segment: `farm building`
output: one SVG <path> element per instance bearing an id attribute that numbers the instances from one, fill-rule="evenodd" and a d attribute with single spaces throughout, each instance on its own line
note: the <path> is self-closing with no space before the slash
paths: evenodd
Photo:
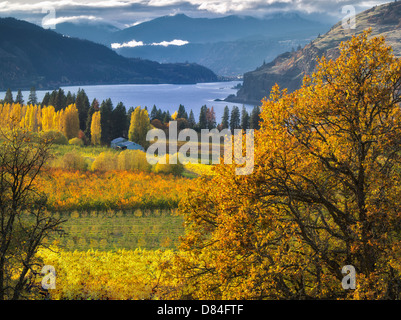
<path id="1" fill-rule="evenodd" d="M 111 141 L 111 148 L 123 150 L 138 150 L 145 151 L 143 147 L 135 142 L 129 141 L 127 139 L 120 137 Z"/>

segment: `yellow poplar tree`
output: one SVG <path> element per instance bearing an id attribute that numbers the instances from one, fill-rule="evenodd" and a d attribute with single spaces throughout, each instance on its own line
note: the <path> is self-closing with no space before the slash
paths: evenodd
<path id="1" fill-rule="evenodd" d="M 22 115 L 22 106 L 18 103 L 16 104 L 14 104 L 11 111 L 11 118 L 18 123 L 21 121 Z M 4 118 L 2 119 L 7 119 L 7 118 L 8 115 Z"/>
<path id="2" fill-rule="evenodd" d="M 37 106 L 32 105 L 28 105 L 27 108 L 24 119 L 24 128 L 29 131 L 33 132 L 37 132 L 38 128 L 37 110 Z"/>
<path id="3" fill-rule="evenodd" d="M 42 130 L 44 131 L 55 130 L 59 128 L 56 128 L 54 122 L 55 110 L 53 106 L 48 106 L 43 108 L 42 109 Z"/>
<path id="4" fill-rule="evenodd" d="M 147 147 L 148 143 L 146 139 L 147 132 L 151 129 L 150 120 L 146 109 L 142 109 L 138 106 L 131 114 L 130 125 L 128 134 L 129 140 L 139 144 L 145 148 Z"/>
<path id="5" fill-rule="evenodd" d="M 91 143 L 94 145 L 99 145 L 101 141 L 101 116 L 99 111 L 95 112 L 94 112 L 92 116 L 91 127 Z"/>
<path id="6" fill-rule="evenodd" d="M 54 117 L 53 121 L 55 130 L 58 131 L 63 132 L 62 127 L 61 121 L 60 120 L 62 116 L 63 112 L 63 110 L 61 110 L 54 113 Z"/>
<path id="7" fill-rule="evenodd" d="M 61 129 L 63 130 L 60 130 L 67 138 L 69 140 L 78 136 L 80 128 L 79 125 L 79 116 L 78 111 L 75 104 L 71 104 L 61 113 L 61 117 L 60 119 L 61 125 Z"/>

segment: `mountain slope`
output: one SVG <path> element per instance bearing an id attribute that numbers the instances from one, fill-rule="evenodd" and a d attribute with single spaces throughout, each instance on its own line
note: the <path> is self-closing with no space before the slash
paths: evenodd
<path id="1" fill-rule="evenodd" d="M 161 64 L 152 61 L 139 59 L 129 59 L 121 56 L 112 50 L 102 45 L 96 44 L 89 41 L 65 37 L 57 33 L 26 22 L 10 18 L 2 18 L 0 22 L 0 89 L 27 89 L 34 85 L 38 88 L 49 88 L 68 85 L 111 84 L 128 83 L 190 83 L 216 81 L 217 77 L 210 69 L 194 64 Z"/>
<path id="2" fill-rule="evenodd" d="M 279 40 L 255 39 L 242 40 L 208 43 L 191 43 L 181 46 L 177 46 L 171 45 L 166 47 L 160 46 L 140 46 L 133 48 L 122 48 L 117 50 L 118 53 L 126 57 L 141 57 L 157 61 L 161 63 L 172 63 L 182 61 L 193 61 L 209 68 L 217 74 L 225 76 L 236 76 L 241 75 L 245 72 L 253 69 L 260 65 L 263 61 L 272 61 L 277 55 L 308 43 L 308 40 L 291 40 L 285 41 Z"/>
<path id="3" fill-rule="evenodd" d="M 109 38 L 111 34 L 120 30 L 116 27 L 112 25 L 103 22 L 93 21 L 83 21 L 79 22 L 69 22 L 57 23 L 55 31 L 61 34 L 66 35 L 70 37 L 80 38 L 91 41 L 96 43 L 105 44 L 107 43 L 107 39 Z"/>
<path id="4" fill-rule="evenodd" d="M 219 18 L 192 18 L 182 14 L 178 14 L 173 16 L 165 16 L 124 29 L 113 33 L 109 42 L 127 42 L 132 40 L 141 41 L 148 43 L 166 41 L 177 39 L 185 40 L 191 43 L 208 43 L 222 41 L 231 41 L 253 36 L 257 35 L 270 38 L 272 37 L 279 38 L 292 33 L 299 35 L 303 33 L 308 33 L 322 27 L 322 24 L 304 19 L 296 14 L 278 14 L 274 16 L 262 19 L 246 16 L 237 16 L 233 15 Z"/>
<path id="5" fill-rule="evenodd" d="M 330 26 L 305 19 L 296 14 L 277 14 L 268 18 L 260 19 L 252 17 L 229 16 L 221 18 L 193 18 L 180 14 L 179 15 L 162 17 L 128 28 L 109 34 L 108 46 L 112 43 L 127 43 L 133 40 L 143 42 L 144 46 L 128 47 L 115 50 L 120 54 L 127 57 L 135 57 L 150 58 L 159 62 L 165 62 L 192 61 L 203 65 L 211 69 L 217 74 L 227 76 L 236 76 L 256 67 L 264 61 L 270 61 L 278 54 L 306 44 L 320 33 L 327 31 Z M 187 45 L 166 47 L 151 45 L 165 41 L 171 41 L 175 39 L 189 41 Z"/>
<path id="6" fill-rule="evenodd" d="M 368 28 L 372 28 L 372 36 L 385 35 L 387 44 L 391 45 L 396 56 L 401 56 L 401 2 L 393 2 L 383 5 L 374 7 L 357 15 L 356 20 L 356 30 L 343 29 L 341 21 L 336 24 L 324 35 L 317 38 L 303 48 L 294 52 L 281 54 L 273 61 L 260 67 L 253 71 L 244 74 L 244 80 L 242 88 L 238 92 L 236 96 L 231 96 L 226 99 L 228 101 L 242 103 L 259 104 L 264 97 L 268 96 L 271 89 L 276 83 L 282 88 L 288 88 L 290 92 L 301 87 L 303 76 L 306 74 L 311 74 L 315 69 L 317 58 L 323 55 L 333 59 L 338 57 L 340 43 L 349 39 L 354 34 L 359 34 Z"/>

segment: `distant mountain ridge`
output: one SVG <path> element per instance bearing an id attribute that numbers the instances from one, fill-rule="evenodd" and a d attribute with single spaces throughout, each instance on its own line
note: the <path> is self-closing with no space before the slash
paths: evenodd
<path id="1" fill-rule="evenodd" d="M 177 14 L 172 16 L 164 16 L 109 34 L 108 42 L 126 42 L 134 39 L 137 41 L 152 42 L 169 41 L 176 39 L 186 40 L 192 43 L 208 43 L 224 41 L 232 41 L 258 35 L 262 37 L 275 38 L 287 37 L 289 33 L 300 34 L 306 31 L 310 31 L 322 26 L 322 24 L 317 22 L 307 20 L 302 18 L 296 14 L 290 14 L 286 15 L 280 14 L 266 18 L 258 18 L 247 16 L 239 16 L 233 15 L 217 18 L 195 18 L 189 17 L 184 14 Z"/>
<path id="2" fill-rule="evenodd" d="M 290 91 L 296 90 L 301 86 L 304 75 L 313 73 L 317 62 L 317 57 L 324 55 L 329 58 L 334 59 L 339 56 L 339 46 L 341 42 L 349 39 L 354 34 L 359 34 L 371 27 L 373 36 L 384 35 L 386 39 L 386 43 L 392 46 L 394 54 L 401 57 L 401 2 L 392 2 L 380 6 L 376 6 L 361 13 L 356 16 L 356 29 L 343 29 L 341 21 L 336 24 L 325 34 L 316 38 L 303 48 L 294 52 L 288 52 L 280 55 L 271 62 L 261 66 L 255 70 L 244 74 L 244 80 L 242 88 L 237 93 L 237 95 L 228 97 L 226 101 L 241 103 L 260 105 L 263 98 L 269 95 L 271 89 L 276 83 L 282 88 L 286 88 Z"/>
<path id="3" fill-rule="evenodd" d="M 279 54 L 306 44 L 320 33 L 325 32 L 329 29 L 329 25 L 306 19 L 295 13 L 287 14 L 275 14 L 269 17 L 261 18 L 234 15 L 216 18 L 194 18 L 181 14 L 160 17 L 134 26 L 112 32 L 105 30 L 95 35 L 94 23 L 88 30 L 86 25 L 71 27 L 67 27 L 63 24 L 57 26 L 55 31 L 67 35 L 90 39 L 97 39 L 106 46 L 110 47 L 112 43 L 124 44 L 131 41 L 142 42 L 143 46 L 117 48 L 116 52 L 126 57 L 136 57 L 154 60 L 161 63 L 194 62 L 206 66 L 219 75 L 226 76 L 237 76 L 260 65 L 264 61 L 270 61 Z M 166 47 L 151 44 L 172 40 L 182 40 L 190 42 L 182 46 L 171 45 Z M 106 26 L 99 25 L 99 30 L 103 30 Z M 81 29 L 80 35 L 76 32 Z"/>
<path id="4" fill-rule="evenodd" d="M 74 22 L 64 22 L 56 24 L 56 29 L 55 31 L 61 34 L 66 35 L 70 37 L 80 38 L 91 41 L 97 43 L 107 45 L 105 46 L 110 47 L 107 42 L 108 42 L 109 35 L 120 30 L 120 29 L 110 24 L 102 22 L 96 21 L 80 21 L 78 24 Z M 82 37 L 83 33 L 83 29 L 85 29 L 85 38 Z"/>
<path id="5" fill-rule="evenodd" d="M 109 48 L 89 41 L 66 37 L 50 30 L 46 30 L 36 25 L 11 18 L 0 18 L 0 90 L 13 89 L 28 89 L 33 86 L 39 89 L 45 89 L 56 88 L 60 86 L 74 85 L 156 83 L 177 83 L 181 84 L 217 81 L 217 76 L 210 70 L 200 65 L 187 63 L 173 64 L 162 64 L 152 61 L 140 59 L 129 59 L 118 54 Z"/>

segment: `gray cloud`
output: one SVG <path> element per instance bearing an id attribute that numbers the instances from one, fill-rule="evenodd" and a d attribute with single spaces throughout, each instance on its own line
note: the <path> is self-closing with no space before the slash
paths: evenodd
<path id="1" fill-rule="evenodd" d="M 357 1 L 339 0 L 335 1 L 323 0 L 63 0 L 59 1 L 49 0 L 17 0 L 12 2 L 8 1 L 0 2 L 0 16 L 12 16 L 34 22 L 39 24 L 46 14 L 42 12 L 44 8 L 51 8 L 55 10 L 58 21 L 76 21 L 82 19 L 107 21 L 121 27 L 133 24 L 160 16 L 178 13 L 185 13 L 191 16 L 197 17 L 220 16 L 234 14 L 262 16 L 277 12 L 283 12 L 296 11 L 319 20 L 332 19 L 333 22 L 340 20 L 342 16 L 341 10 L 344 5 L 353 5 L 358 13 L 371 7 L 385 3 L 390 1 Z"/>

